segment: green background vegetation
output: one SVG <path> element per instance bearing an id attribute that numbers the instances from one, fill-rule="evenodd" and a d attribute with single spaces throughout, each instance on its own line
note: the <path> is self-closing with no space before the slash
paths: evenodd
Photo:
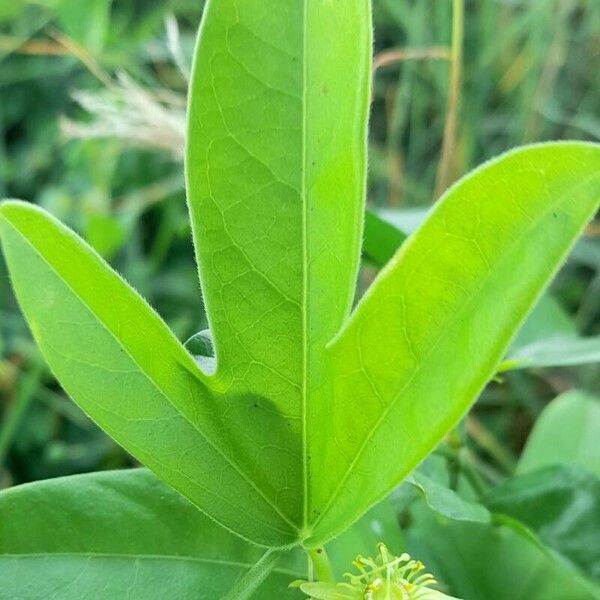
<path id="1" fill-rule="evenodd" d="M 185 203 L 181 162 L 182 142 L 173 123 L 180 123 L 184 108 L 186 77 L 202 7 L 202 1 L 64 0 L 33 2 L 12 1 L 0 4 L 0 197 L 15 197 L 37 203 L 76 229 L 150 301 L 182 340 L 205 327 Z M 445 164 L 450 180 L 516 144 L 553 139 L 600 140 L 600 85 L 600 4 L 592 0 L 474 0 L 466 3 L 461 94 L 455 139 Z M 440 188 L 440 158 L 447 114 L 452 5 L 450 0 L 374 0 L 375 50 L 379 66 L 374 80 L 368 201 L 405 223 L 431 204 Z M 133 460 L 86 418 L 58 387 L 34 345 L 12 295 L 4 266 L 0 263 L 0 488 L 49 477 L 133 465 Z M 533 369 L 507 373 L 489 386 L 462 427 L 438 451 L 452 469 L 461 456 L 485 482 L 498 483 L 517 472 L 517 460 L 534 423 L 547 404 L 560 393 L 575 388 L 600 394 L 600 368 L 598 364 L 556 369 Z M 594 223 L 552 286 L 551 295 L 522 334 L 521 341 L 568 332 L 589 336 L 600 335 L 600 228 Z M 461 538 L 472 537 L 478 524 L 449 523 L 437 547 L 422 548 L 423 559 L 453 556 Z M 98 139 L 80 124 L 97 124 L 100 111 L 105 118 L 110 106 L 116 113 L 108 131 L 115 134 Z M 365 288 L 374 276 L 374 266 L 366 261 L 359 283 Z M 423 531 L 434 530 L 427 514 L 410 514 Z M 600 472 L 583 449 L 582 467 Z M 511 545 L 516 562 L 531 550 Z M 584 570 L 598 569 L 598 556 L 592 566 L 570 556 Z M 553 481 L 567 481 L 571 476 L 554 472 Z M 535 450 L 528 449 L 527 461 L 536 461 Z M 458 571 L 452 566 L 441 566 L 445 574 Z M 175 21 L 178 25 L 179 41 L 172 34 Z M 482 551 L 469 547 L 474 558 Z M 402 507 L 396 514 L 409 519 Z M 480 590 L 488 579 L 481 575 Z M 90 98 L 102 101 L 100 108 Z"/>

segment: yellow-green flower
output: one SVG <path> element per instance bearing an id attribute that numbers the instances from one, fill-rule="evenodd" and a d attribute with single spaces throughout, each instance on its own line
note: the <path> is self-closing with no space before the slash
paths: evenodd
<path id="1" fill-rule="evenodd" d="M 426 572 L 422 562 L 414 560 L 406 553 L 399 556 L 392 555 L 384 544 L 378 544 L 378 555 L 375 559 L 359 556 L 353 563 L 358 573 L 347 573 L 343 576 L 348 580 L 341 583 L 298 582 L 292 583 L 313 600 L 456 600 L 432 588 L 437 583 L 432 575 Z"/>

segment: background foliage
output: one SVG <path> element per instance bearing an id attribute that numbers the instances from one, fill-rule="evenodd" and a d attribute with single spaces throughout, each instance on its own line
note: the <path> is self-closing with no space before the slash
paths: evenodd
<path id="1" fill-rule="evenodd" d="M 75 228 L 153 304 L 182 340 L 205 327 L 183 192 L 181 123 L 185 107 L 186 77 L 202 6 L 201 0 L 142 1 L 138 0 L 17 0 L 0 4 L 0 197 L 16 197 L 40 204 Z M 476 565 L 513 552 L 515 561 L 533 561 L 546 576 L 548 589 L 560 589 L 562 567 L 598 578 L 600 559 L 585 557 L 558 537 L 551 525 L 530 521 L 515 497 L 527 472 L 538 473 L 534 484 L 544 489 L 576 485 L 598 502 L 598 456 L 583 430 L 597 422 L 600 367 L 592 365 L 527 370 L 505 373 L 488 388 L 460 429 L 443 444 L 427 467 L 432 478 L 458 490 L 467 501 L 477 497 L 493 511 L 523 522 L 543 540 L 543 549 L 525 544 L 510 520 L 500 529 L 479 520 L 449 521 L 432 509 L 431 496 L 402 488 L 395 497 L 394 514 L 404 527 L 393 534 L 392 544 L 413 543 L 455 594 L 472 597 L 468 584 L 499 598 L 502 574 L 481 568 L 461 576 L 462 566 L 447 564 L 457 552 Z M 552 139 L 600 140 L 600 91 L 596 79 L 600 66 L 600 4 L 587 0 L 470 0 L 466 4 L 462 91 L 457 118 L 457 135 L 446 164 L 451 179 L 516 144 Z M 374 0 L 376 59 L 371 127 L 368 202 L 408 229 L 440 191 L 440 158 L 447 115 L 451 0 Z M 0 488 L 54 476 L 133 465 L 132 460 L 91 423 L 64 395 L 39 356 L 13 299 L 4 266 L 0 263 Z M 534 340 L 600 335 L 600 227 L 593 223 L 517 342 L 521 347 Z M 544 430 L 558 426 L 555 414 L 565 402 L 573 403 L 563 458 L 544 459 L 552 444 L 544 442 Z M 521 462 L 517 462 L 532 428 L 552 398 L 575 387 L 587 393 L 572 392 L 546 410 Z M 366 261 L 359 281 L 363 289 L 371 281 L 375 266 Z M 484 502 L 489 486 L 506 486 L 499 500 Z M 577 465 L 577 472 L 544 471 L 559 462 Z M 486 551 L 465 542 L 476 537 L 486 540 Z M 550 494 L 539 493 L 551 511 L 558 510 Z M 596 511 L 583 523 L 600 528 Z M 563 552 L 565 565 L 556 566 L 554 551 Z"/>

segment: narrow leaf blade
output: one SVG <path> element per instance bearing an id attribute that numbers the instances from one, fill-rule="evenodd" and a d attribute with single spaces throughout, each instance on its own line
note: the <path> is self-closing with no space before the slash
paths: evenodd
<path id="1" fill-rule="evenodd" d="M 490 515 L 486 508 L 481 504 L 464 500 L 455 491 L 417 471 L 415 471 L 407 480 L 417 491 L 430 508 L 432 510 L 444 517 L 459 521 L 463 521 L 480 522 L 485 523 L 490 522 Z"/>
<path id="2" fill-rule="evenodd" d="M 577 337 L 563 338 L 557 337 L 538 341 L 520 348 L 515 353 L 510 353 L 500 367 L 502 371 L 524 368 L 564 367 L 600 363 L 600 336 L 590 336 L 588 337 Z"/>
<path id="3" fill-rule="evenodd" d="M 256 470 L 264 474 L 299 530 L 304 530 L 307 501 L 309 410 L 313 402 L 319 402 L 319 390 L 325 367 L 322 355 L 326 344 L 347 318 L 352 304 L 359 259 L 366 172 L 366 136 L 371 70 L 371 17 L 369 0 L 316 1 L 208 0 L 206 7 L 191 80 L 186 161 L 188 198 L 200 277 L 216 356 L 215 380 L 233 399 L 227 418 L 231 428 L 245 433 L 243 451 L 256 456 Z M 269 413 L 277 426 L 255 427 L 247 418 L 248 411 Z"/>
<path id="4" fill-rule="evenodd" d="M 315 419 L 331 425 L 313 438 L 313 454 L 319 457 L 318 473 L 313 477 L 310 508 L 312 536 L 308 542 L 318 543 L 339 531 L 385 494 L 425 457 L 455 423 L 459 420 L 493 374 L 512 337 L 566 255 L 579 233 L 598 207 L 600 199 L 600 146 L 582 143 L 558 143 L 521 148 L 487 164 L 459 182 L 442 199 L 418 231 L 410 237 L 363 298 L 346 327 L 329 348 L 334 367 L 332 396 L 336 401 L 319 405 Z"/>
<path id="5" fill-rule="evenodd" d="M 399 229 L 389 222 L 380 217 L 377 213 L 372 210 L 366 209 L 365 214 L 363 250 L 363 255 L 369 259 L 376 267 L 383 267 L 394 255 L 398 249 L 408 236 Z"/>
<path id="6" fill-rule="evenodd" d="M 227 408 L 221 396 L 208 388 L 208 380 L 155 312 L 76 235 L 40 209 L 24 203 L 4 202 L 0 209 L 0 235 L 16 295 L 37 342 L 49 365 L 69 395 L 103 428 L 118 442 L 163 479 L 214 518 L 242 535 L 269 545 L 291 544 L 296 537 L 295 527 L 275 502 L 268 489 L 252 471 L 253 460 L 235 452 L 227 438 L 227 428 L 219 415 Z"/>
<path id="7" fill-rule="evenodd" d="M 587 471 L 579 467 L 555 466 L 511 478 L 494 488 L 485 501 L 490 510 L 506 515 L 521 522 L 535 532 L 543 542 L 560 554 L 570 560 L 591 578 L 600 581 L 600 547 L 597 542 L 600 537 L 600 479 Z"/>

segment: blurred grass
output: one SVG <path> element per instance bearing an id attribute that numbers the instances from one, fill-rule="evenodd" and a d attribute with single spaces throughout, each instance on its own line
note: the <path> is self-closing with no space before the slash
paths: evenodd
<path id="1" fill-rule="evenodd" d="M 185 208 L 182 171 L 177 154 L 149 144 L 133 144 L 115 135 L 105 139 L 66 139 L 60 120 L 89 124 L 90 116 L 71 96 L 82 89 L 99 98 L 104 90 L 119 91 L 118 71 L 158 100 L 184 98 L 187 71 L 203 3 L 196 0 L 40 0 L 36 2 L 14 0 L 0 4 L 0 197 L 18 197 L 40 204 L 78 230 L 155 306 L 182 339 L 205 327 Z M 600 139 L 600 3 L 594 0 L 466 0 L 461 91 L 456 124 L 456 144 L 451 146 L 449 168 L 443 179 L 451 181 L 483 161 L 518 144 L 551 139 Z M 429 206 L 435 194 L 448 102 L 453 0 L 374 0 L 375 50 L 379 66 L 374 80 L 368 200 L 373 205 L 397 208 Z M 67 473 L 125 465 L 132 462 L 68 401 L 41 361 L 13 299 L 4 267 L 0 262 L 0 486 Z M 488 387 L 464 433 L 492 473 L 509 470 L 537 414 L 556 393 L 574 386 L 599 391 L 599 367 L 512 373 Z M 581 333 L 600 334 L 600 247 L 598 233 L 578 249 L 580 256 L 568 263 L 553 286 L 553 293 Z"/>

